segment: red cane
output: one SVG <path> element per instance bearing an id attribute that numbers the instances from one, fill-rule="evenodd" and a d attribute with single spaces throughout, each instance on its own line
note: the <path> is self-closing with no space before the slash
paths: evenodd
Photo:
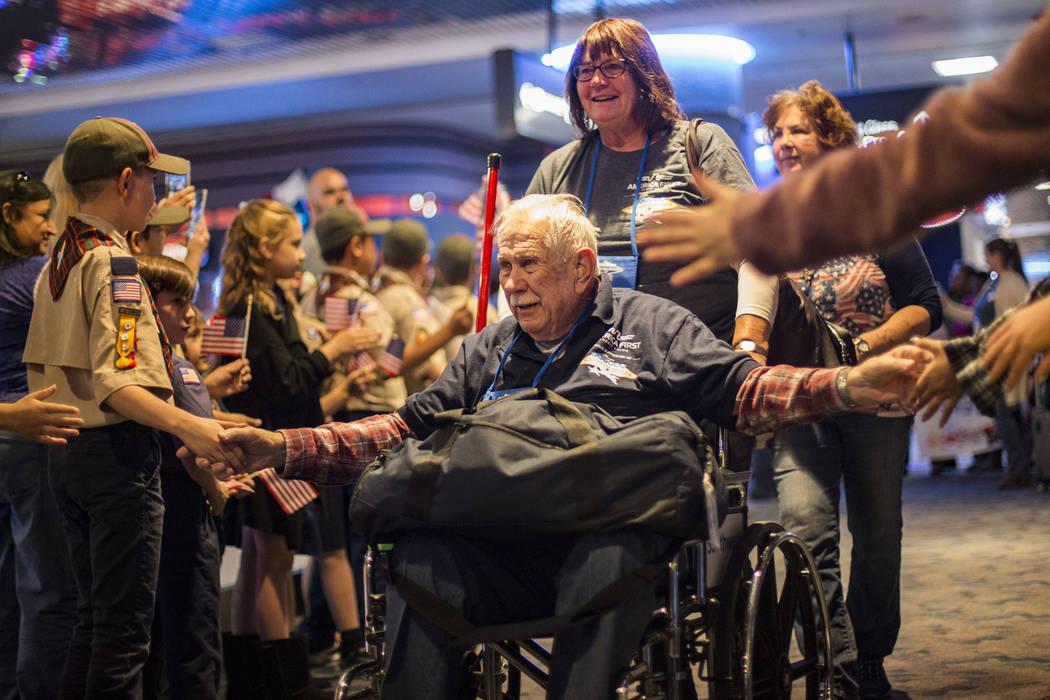
<path id="1" fill-rule="evenodd" d="M 501 156 L 497 153 L 492 153 L 487 156 L 488 173 L 486 198 L 485 202 L 483 247 L 481 261 L 476 322 L 476 332 L 480 332 L 486 326 L 492 249 L 492 226 L 494 221 L 498 179 Z"/>

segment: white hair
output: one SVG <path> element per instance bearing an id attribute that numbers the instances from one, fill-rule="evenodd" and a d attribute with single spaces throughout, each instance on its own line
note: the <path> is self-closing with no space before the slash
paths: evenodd
<path id="1" fill-rule="evenodd" d="M 529 229 L 538 230 L 553 259 L 559 262 L 568 262 L 580 249 L 590 249 L 597 258 L 597 229 L 584 214 L 580 200 L 576 196 L 565 194 L 555 194 L 551 195 L 533 194 L 513 202 L 499 217 L 494 226 L 494 243 L 499 246 L 505 235 L 518 235 Z"/>

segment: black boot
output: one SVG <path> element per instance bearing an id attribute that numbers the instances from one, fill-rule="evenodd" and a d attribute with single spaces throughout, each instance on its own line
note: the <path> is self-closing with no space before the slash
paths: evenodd
<path id="1" fill-rule="evenodd" d="M 351 630 L 345 630 L 340 632 L 340 641 L 338 650 L 340 655 L 339 664 L 341 670 L 346 670 L 360 662 L 366 660 L 366 656 L 364 650 L 364 631 L 360 628 L 356 628 Z"/>
<path id="2" fill-rule="evenodd" d="M 260 639 L 259 635 L 233 635 L 229 633 L 223 633 L 223 658 L 227 681 L 226 686 L 226 700 L 255 700 L 263 696 L 265 692 L 261 659 Z"/>
<path id="3" fill-rule="evenodd" d="M 271 640 L 262 643 L 262 660 L 266 691 L 262 696 L 271 700 L 330 700 L 333 692 L 315 688 L 311 683 L 307 641 L 300 637 L 292 637 L 287 639 Z"/>

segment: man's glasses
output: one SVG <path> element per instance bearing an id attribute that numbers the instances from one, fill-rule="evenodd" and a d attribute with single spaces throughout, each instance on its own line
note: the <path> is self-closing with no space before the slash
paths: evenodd
<path id="1" fill-rule="evenodd" d="M 620 77 L 627 69 L 627 63 L 626 59 L 610 59 L 597 66 L 589 65 L 578 65 L 574 67 L 572 72 L 575 79 L 580 82 L 589 82 L 594 76 L 596 71 L 600 71 L 604 77 L 611 80 Z"/>

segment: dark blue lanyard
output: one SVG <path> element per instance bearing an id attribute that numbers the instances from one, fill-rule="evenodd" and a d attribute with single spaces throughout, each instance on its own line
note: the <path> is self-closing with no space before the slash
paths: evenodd
<path id="1" fill-rule="evenodd" d="M 531 384 L 532 389 L 537 387 L 546 371 L 570 340 L 573 333 L 580 324 L 592 311 L 594 304 L 589 304 L 573 324 L 565 338 L 547 358 L 541 367 Z M 522 330 L 519 328 L 501 359 L 494 377 L 486 393 L 492 392 L 495 384 L 502 372 L 505 363 L 518 339 L 522 334 Z"/>
<path id="2" fill-rule="evenodd" d="M 635 239 L 636 231 L 636 217 L 640 194 L 642 180 L 645 170 L 648 149 L 651 142 L 651 134 L 648 134 L 637 177 L 636 186 L 632 206 L 630 224 L 630 238 L 633 256 L 637 259 L 638 253 Z M 585 204 L 585 216 L 589 214 L 598 158 L 602 144 L 600 134 L 598 132 L 596 146 L 591 166 Z"/>

